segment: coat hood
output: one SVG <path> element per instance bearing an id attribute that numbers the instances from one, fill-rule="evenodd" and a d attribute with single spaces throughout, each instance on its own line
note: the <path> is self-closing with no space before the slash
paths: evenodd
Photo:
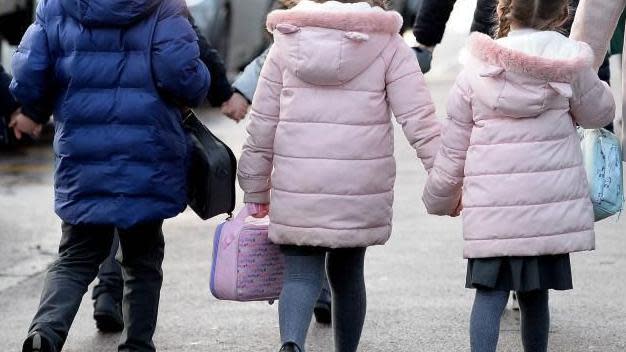
<path id="1" fill-rule="evenodd" d="M 139 21 L 152 13 L 162 0 L 61 0 L 63 8 L 73 17 L 86 26 L 127 26 Z"/>
<path id="2" fill-rule="evenodd" d="M 402 25 L 402 18 L 397 12 L 384 10 L 378 7 L 373 7 L 366 3 L 341 3 L 334 1 L 320 3 L 304 0 L 292 9 L 273 11 L 267 18 L 267 29 L 273 33 L 276 45 L 283 54 L 281 60 L 298 78 L 310 84 L 331 86 L 343 84 L 351 80 L 366 69 L 380 54 L 389 43 L 392 36 L 397 35 Z"/>
<path id="3" fill-rule="evenodd" d="M 508 37 L 495 40 L 483 34 L 475 33 L 470 38 L 464 62 L 469 71 L 474 71 L 480 78 L 471 80 L 474 97 L 504 116 L 518 118 L 535 117 L 550 109 L 568 104 L 573 93 L 571 85 L 582 70 L 591 69 L 593 61 L 593 52 L 587 44 L 572 40 L 556 32 L 525 29 L 513 31 Z"/>

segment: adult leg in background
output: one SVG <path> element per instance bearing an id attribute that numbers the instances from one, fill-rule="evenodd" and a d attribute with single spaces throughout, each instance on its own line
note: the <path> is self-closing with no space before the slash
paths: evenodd
<path id="1" fill-rule="evenodd" d="M 321 324 L 328 325 L 332 323 L 332 298 L 329 283 L 324 271 L 323 285 L 319 296 L 315 305 L 314 312 L 315 318 L 317 323 Z"/>
<path id="2" fill-rule="evenodd" d="M 365 319 L 367 306 L 366 291 L 364 279 L 364 266 L 365 248 L 347 248 L 331 250 L 328 255 L 327 272 L 332 292 L 333 306 L 333 324 L 335 335 L 335 352 L 353 352 L 357 351 Z"/>
<path id="3" fill-rule="evenodd" d="M 98 274 L 98 284 L 93 288 L 92 297 L 94 301 L 94 319 L 99 330 L 105 332 L 115 332 L 123 330 L 123 321 L 121 308 L 123 291 L 123 280 L 121 267 L 115 258 L 119 248 L 119 238 L 116 233 L 109 256 L 101 265 Z"/>
<path id="4" fill-rule="evenodd" d="M 472 352 L 496 352 L 499 336 L 501 318 L 509 298 L 509 291 L 503 291 L 487 289 L 477 289 L 470 319 L 470 343 Z"/>
<path id="5" fill-rule="evenodd" d="M 122 333 L 118 350 L 122 352 L 152 352 L 156 350 L 152 340 L 156 328 L 161 287 L 163 279 L 162 264 L 164 256 L 164 239 L 162 229 L 162 221 L 156 221 L 135 226 L 129 229 L 117 229 L 120 241 L 121 250 L 117 257 L 121 265 L 124 280 L 123 307 L 124 329 Z"/>

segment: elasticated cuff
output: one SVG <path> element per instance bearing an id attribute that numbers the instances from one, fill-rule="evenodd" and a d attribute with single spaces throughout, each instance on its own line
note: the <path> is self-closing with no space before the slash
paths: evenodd
<path id="1" fill-rule="evenodd" d="M 251 193 L 245 193 L 244 198 L 244 202 L 247 203 L 268 204 L 270 203 L 270 193 L 268 190 L 267 192 Z"/>

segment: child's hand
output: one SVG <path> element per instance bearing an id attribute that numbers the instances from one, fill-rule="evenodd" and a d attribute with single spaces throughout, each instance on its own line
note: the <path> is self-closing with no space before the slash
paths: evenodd
<path id="1" fill-rule="evenodd" d="M 463 209 L 462 201 L 462 197 L 460 197 L 459 202 L 456 208 L 450 216 L 452 217 L 456 217 L 460 216 L 461 213 Z"/>
<path id="2" fill-rule="evenodd" d="M 19 140 L 21 140 L 23 135 L 28 135 L 35 139 L 39 138 L 42 131 L 43 126 L 35 122 L 22 113 L 20 109 L 17 109 L 11 116 L 9 127 L 13 129 L 15 137 Z"/>
<path id="3" fill-rule="evenodd" d="M 246 205 L 251 207 L 251 212 L 253 217 L 258 218 L 263 218 L 267 216 L 269 214 L 270 206 L 269 204 L 249 203 Z"/>
<path id="4" fill-rule="evenodd" d="M 223 104 L 221 109 L 222 113 L 231 119 L 238 123 L 245 118 L 248 111 L 249 105 L 247 100 L 244 96 L 237 92 L 235 92 L 230 99 Z"/>

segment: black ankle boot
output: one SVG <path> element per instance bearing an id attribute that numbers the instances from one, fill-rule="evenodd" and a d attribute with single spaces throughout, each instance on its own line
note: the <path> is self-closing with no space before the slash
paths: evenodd
<path id="1" fill-rule="evenodd" d="M 301 352 L 300 348 L 294 343 L 290 342 L 283 345 L 279 352 Z"/>
<path id="2" fill-rule="evenodd" d="M 329 325 L 332 323 L 331 302 L 318 301 L 314 308 L 314 314 L 316 322 L 323 325 Z"/>
<path id="3" fill-rule="evenodd" d="M 105 333 L 113 333 L 122 331 L 124 326 L 121 304 L 114 299 L 112 295 L 106 293 L 102 293 L 96 298 L 94 304 L 94 317 L 98 330 Z"/>
<path id="4" fill-rule="evenodd" d="M 314 310 L 314 314 L 316 322 L 320 324 L 326 325 L 330 325 L 332 322 L 332 314 L 331 305 L 332 297 L 330 292 L 328 288 L 324 287 L 321 292 L 315 305 Z"/>
<path id="5" fill-rule="evenodd" d="M 22 352 L 55 352 L 50 341 L 38 332 L 32 332 L 25 340 L 23 345 Z"/>

